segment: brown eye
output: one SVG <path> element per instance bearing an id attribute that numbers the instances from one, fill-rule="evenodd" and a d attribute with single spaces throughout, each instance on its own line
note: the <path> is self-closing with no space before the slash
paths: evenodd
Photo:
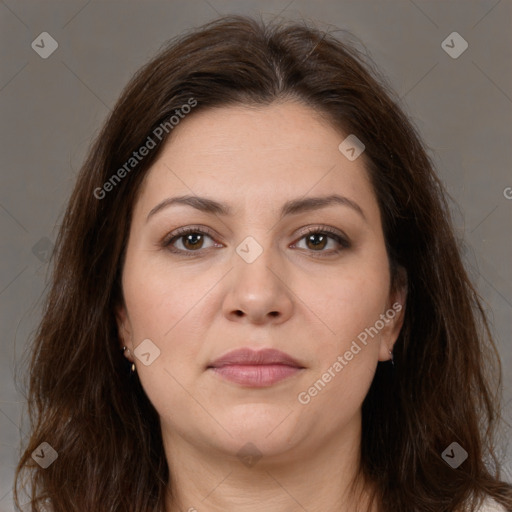
<path id="1" fill-rule="evenodd" d="M 205 247 L 205 239 L 209 239 L 213 241 L 212 235 L 202 229 L 194 228 L 183 228 L 172 233 L 162 242 L 162 246 L 167 248 L 172 252 L 187 255 L 193 255 L 193 253 L 200 253 L 202 249 L 207 249 L 215 245 L 215 244 Z"/>
<path id="2" fill-rule="evenodd" d="M 179 237 L 179 238 L 183 239 L 183 246 L 187 249 L 192 250 L 196 249 L 200 249 L 204 241 L 202 234 L 198 233 L 193 233 L 186 235 Z"/>
<path id="3" fill-rule="evenodd" d="M 317 253 L 317 256 L 330 256 L 338 254 L 342 250 L 350 247 L 350 243 L 339 233 L 328 227 L 324 227 L 322 228 L 315 228 L 307 230 L 299 241 L 293 245 L 297 245 L 304 240 L 306 250 Z M 334 247 L 330 250 L 323 250 L 328 247 L 329 242 L 334 242 Z"/>
<path id="4" fill-rule="evenodd" d="M 320 250 L 324 249 L 327 244 L 329 237 L 324 234 L 320 233 L 315 233 L 313 234 L 307 235 L 306 240 L 306 245 L 313 250 Z M 311 243 L 311 245 L 307 244 Z"/>

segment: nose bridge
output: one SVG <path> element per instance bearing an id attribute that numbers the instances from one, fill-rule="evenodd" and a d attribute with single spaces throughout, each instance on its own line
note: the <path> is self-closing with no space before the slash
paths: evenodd
<path id="1" fill-rule="evenodd" d="M 281 256 L 267 228 L 261 228 L 243 239 L 236 248 L 233 273 L 230 288 L 226 302 L 227 314 L 233 314 L 237 316 L 246 316 L 255 321 L 261 322 L 265 317 L 284 317 L 288 315 L 291 309 L 291 297 L 282 277 L 279 263 Z"/>
<path id="2" fill-rule="evenodd" d="M 247 236 L 240 242 L 236 248 L 236 265 L 237 282 L 242 279 L 247 280 L 254 286 L 259 284 L 270 292 L 276 292 L 271 289 L 275 286 L 274 281 L 278 279 L 275 268 L 279 255 L 275 254 L 276 248 L 271 236 L 265 229 L 261 229 L 257 234 Z"/>

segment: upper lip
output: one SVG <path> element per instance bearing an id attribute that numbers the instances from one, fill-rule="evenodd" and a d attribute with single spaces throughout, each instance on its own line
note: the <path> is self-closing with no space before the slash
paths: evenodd
<path id="1" fill-rule="evenodd" d="M 229 365 L 261 365 L 280 364 L 299 368 L 303 368 L 303 366 L 291 356 L 281 351 L 274 349 L 267 349 L 255 350 L 248 348 L 241 348 L 229 352 L 215 360 L 207 366 L 210 368 L 216 368 Z"/>

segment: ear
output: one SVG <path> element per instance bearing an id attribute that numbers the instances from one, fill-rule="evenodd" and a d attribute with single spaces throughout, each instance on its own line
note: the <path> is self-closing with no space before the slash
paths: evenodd
<path id="1" fill-rule="evenodd" d="M 115 307 L 115 312 L 120 348 L 121 349 L 126 346 L 130 349 L 132 348 L 132 335 L 129 318 L 126 310 L 126 306 L 123 303 Z M 127 356 L 130 350 L 125 350 L 125 356 L 129 359 Z"/>
<path id="2" fill-rule="evenodd" d="M 379 357 L 379 361 L 387 361 L 391 359 L 390 350 L 391 352 L 402 328 L 405 316 L 408 283 L 407 274 L 403 267 L 399 267 L 398 272 L 396 289 L 390 292 L 389 298 L 386 311 L 381 315 L 381 319 L 384 321 L 385 325 L 381 331 Z"/>

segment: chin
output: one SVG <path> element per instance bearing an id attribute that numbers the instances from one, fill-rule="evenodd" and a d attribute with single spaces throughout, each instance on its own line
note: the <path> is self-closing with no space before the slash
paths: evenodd
<path id="1" fill-rule="evenodd" d="M 258 403 L 256 404 L 247 404 L 234 408 L 231 414 L 224 416 L 221 424 L 225 425 L 232 437 L 227 434 L 223 436 L 230 451 L 238 452 L 240 448 L 250 442 L 267 455 L 277 455 L 291 448 L 290 439 L 297 434 L 296 422 L 293 414 L 290 409 L 277 405 Z"/>

